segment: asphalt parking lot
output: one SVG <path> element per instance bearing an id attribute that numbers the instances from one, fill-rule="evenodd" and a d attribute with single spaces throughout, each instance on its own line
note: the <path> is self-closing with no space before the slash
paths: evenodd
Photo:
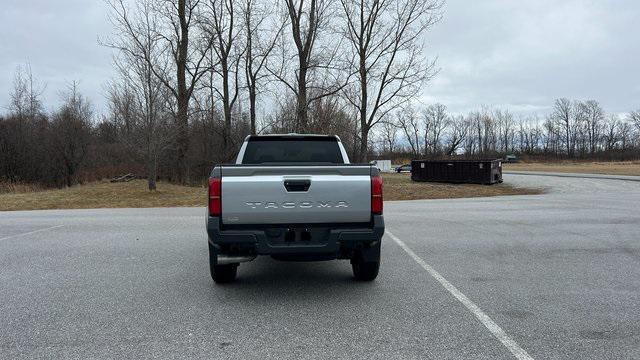
<path id="1" fill-rule="evenodd" d="M 548 186 L 546 195 L 469 199 L 390 202 L 384 204 L 388 235 L 384 237 L 382 273 L 374 283 L 353 282 L 349 262 L 283 263 L 264 258 L 240 266 L 238 283 L 216 287 L 209 278 L 203 208 L 189 208 L 0 212 L 0 358 L 190 358 L 297 358 L 568 359 L 640 359 L 640 182 L 608 179 L 553 177 L 507 174 L 504 181 L 529 186 Z"/>

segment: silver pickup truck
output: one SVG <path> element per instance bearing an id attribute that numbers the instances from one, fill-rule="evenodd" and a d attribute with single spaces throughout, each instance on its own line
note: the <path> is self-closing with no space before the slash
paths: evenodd
<path id="1" fill-rule="evenodd" d="M 355 278 L 364 281 L 374 280 L 379 272 L 381 239 L 384 233 L 382 182 L 378 169 L 370 165 L 350 164 L 345 150 L 338 136 L 288 134 L 248 136 L 241 147 L 235 164 L 218 165 L 213 168 L 209 179 L 207 227 L 211 276 L 217 284 L 235 280 L 239 263 L 253 260 L 259 255 L 269 255 L 274 259 L 288 261 L 310 261 L 340 259 L 350 259 Z"/>

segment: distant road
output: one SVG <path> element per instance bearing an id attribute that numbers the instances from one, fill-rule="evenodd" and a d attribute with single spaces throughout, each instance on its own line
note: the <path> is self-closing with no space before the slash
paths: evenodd
<path id="1" fill-rule="evenodd" d="M 385 203 L 386 226 L 392 235 L 384 236 L 382 272 L 374 283 L 353 282 L 349 262 L 281 263 L 267 258 L 239 266 L 239 282 L 228 286 L 215 286 L 209 278 L 203 208 L 120 209 L 0 212 L 0 359 L 154 358 L 189 359 L 242 358 L 261 359 L 265 358 L 486 359 L 640 359 L 640 182 L 605 179 L 530 175 L 504 173 L 505 183 L 548 188 L 549 192 L 542 195 L 447 200 L 398 201 Z"/>
<path id="2" fill-rule="evenodd" d="M 503 172 L 503 174 L 527 175 L 534 176 L 548 176 L 563 177 L 576 178 L 597 179 L 614 180 L 618 180 L 635 181 L 640 182 L 640 176 L 618 175 L 600 174 L 578 173 L 552 172 L 528 171 L 514 171 L 508 170 Z"/>

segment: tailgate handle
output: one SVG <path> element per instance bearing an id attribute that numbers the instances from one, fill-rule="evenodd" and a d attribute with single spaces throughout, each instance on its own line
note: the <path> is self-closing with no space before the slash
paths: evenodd
<path id="1" fill-rule="evenodd" d="M 307 192 L 311 184 L 311 180 L 284 180 L 284 185 L 287 191 L 290 192 Z"/>

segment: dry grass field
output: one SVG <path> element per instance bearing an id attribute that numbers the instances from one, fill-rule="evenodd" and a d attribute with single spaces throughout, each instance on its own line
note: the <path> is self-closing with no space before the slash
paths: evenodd
<path id="1" fill-rule="evenodd" d="M 631 175 L 640 176 L 640 161 L 630 161 L 628 162 L 560 162 L 546 163 L 542 162 L 528 163 L 515 163 L 511 164 L 507 163 L 503 164 L 503 170 L 507 171 L 511 170 L 516 171 L 536 171 L 553 172 L 576 173 L 608 174 L 611 175 Z"/>
<path id="2" fill-rule="evenodd" d="M 202 187 L 187 187 L 160 182 L 157 186 L 158 190 L 154 192 L 147 191 L 147 182 L 143 180 L 135 180 L 130 182 L 120 183 L 111 183 L 107 181 L 79 185 L 64 189 L 55 189 L 40 191 L 15 192 L 0 194 L 0 210 L 4 211 L 9 210 L 63 209 L 104 208 L 126 208 L 193 206 L 204 206 L 206 199 L 206 189 Z"/>
<path id="3" fill-rule="evenodd" d="M 26 186 L 12 187 L 10 192 L 6 192 L 8 188 L 5 184 L 5 193 L 0 193 L 0 211 L 17 210 L 63 209 L 110 208 L 178 207 L 185 206 L 206 206 L 206 187 L 188 187 L 159 182 L 157 191 L 153 192 L 148 191 L 144 180 L 135 180 L 127 183 L 112 183 L 105 181 L 75 186 L 64 189 L 43 190 Z M 403 200 L 455 198 L 531 194 L 541 193 L 538 189 L 517 188 L 504 184 L 491 185 L 422 183 L 411 182 L 409 174 L 397 174 L 384 174 L 384 190 L 385 200 Z"/>

